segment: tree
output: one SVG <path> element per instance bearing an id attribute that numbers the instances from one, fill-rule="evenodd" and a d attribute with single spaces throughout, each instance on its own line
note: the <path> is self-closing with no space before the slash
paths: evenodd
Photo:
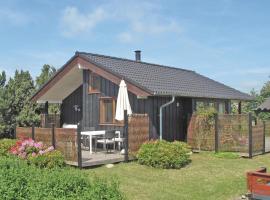
<path id="1" fill-rule="evenodd" d="M 36 88 L 39 89 L 43 85 L 56 73 L 56 69 L 54 67 L 47 64 L 44 64 L 40 75 L 36 77 Z M 60 108 L 58 104 L 53 104 L 49 105 L 49 113 L 60 113 Z M 44 109 L 44 105 L 39 105 L 39 110 L 43 110 Z"/>
<path id="2" fill-rule="evenodd" d="M 6 81 L 6 75 L 5 71 L 2 71 L 0 75 L 0 137 L 2 132 L 3 134 L 5 127 L 5 123 L 3 117 L 3 116 L 5 109 L 5 104 L 3 99 L 4 95 L 4 88 Z"/>
<path id="3" fill-rule="evenodd" d="M 266 82 L 262 88 L 260 92 L 260 95 L 265 98 L 270 97 L 270 80 Z"/>
<path id="4" fill-rule="evenodd" d="M 41 74 L 38 77 L 37 75 L 36 82 L 36 88 L 38 89 L 44 84 L 56 73 L 56 69 L 54 67 L 47 64 L 44 64 L 42 68 Z"/>
<path id="5" fill-rule="evenodd" d="M 14 78 L 10 78 L 8 82 L 4 88 L 2 99 L 3 99 L 3 115 L 2 115 L 4 123 L 4 134 L 9 136 L 13 133 L 14 127 L 17 123 L 21 125 L 21 121 L 17 121 L 18 119 L 20 120 L 23 118 L 16 118 L 21 115 L 23 114 L 20 112 L 27 113 L 34 113 L 31 116 L 35 122 L 35 123 L 39 123 L 36 121 L 37 117 L 35 113 L 35 105 L 30 103 L 30 97 L 34 94 L 35 90 L 34 82 L 29 72 L 27 71 L 18 71 L 16 70 Z"/>
<path id="6" fill-rule="evenodd" d="M 266 101 L 266 98 L 270 97 L 270 80 L 266 82 L 263 86 L 260 92 L 261 100 L 260 105 L 265 99 Z M 264 112 L 262 112 L 258 114 L 258 116 L 259 118 L 264 120 L 268 119 L 269 121 L 270 117 L 270 113 Z"/>
<path id="7" fill-rule="evenodd" d="M 6 75 L 5 71 L 2 71 L 0 75 L 0 87 L 4 87 L 6 82 Z"/>

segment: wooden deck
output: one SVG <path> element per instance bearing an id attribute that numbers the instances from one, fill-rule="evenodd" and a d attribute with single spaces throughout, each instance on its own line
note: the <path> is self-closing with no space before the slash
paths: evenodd
<path id="1" fill-rule="evenodd" d="M 119 151 L 116 151 L 109 153 L 102 151 L 94 153 L 90 155 L 89 151 L 82 150 L 82 167 L 88 167 L 100 165 L 107 164 L 115 163 L 124 161 L 124 155 L 121 155 Z"/>

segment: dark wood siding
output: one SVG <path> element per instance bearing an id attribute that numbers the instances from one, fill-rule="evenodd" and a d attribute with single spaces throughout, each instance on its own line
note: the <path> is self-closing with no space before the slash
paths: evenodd
<path id="1" fill-rule="evenodd" d="M 65 124 L 63 123 L 72 124 L 77 124 L 82 118 L 82 113 L 83 109 L 82 104 L 83 106 L 82 101 L 83 88 L 81 85 L 80 87 L 76 89 L 76 90 L 63 100 L 61 107 L 61 125 Z M 80 109 L 80 111 L 76 111 L 74 106 L 77 105 L 78 105 Z"/>
<path id="2" fill-rule="evenodd" d="M 119 87 L 115 84 L 110 81 L 105 79 L 101 77 L 101 90 L 99 94 L 88 94 L 89 71 L 84 69 L 83 81 L 84 79 L 83 86 L 83 117 L 82 123 L 84 128 L 93 127 L 98 130 L 99 129 L 117 129 L 122 130 L 122 127 L 118 127 L 106 125 L 99 125 L 99 98 L 102 96 L 108 96 L 117 98 L 118 91 Z M 183 129 L 187 126 L 183 126 L 185 117 L 189 113 L 191 113 L 191 99 L 185 98 L 176 98 L 176 101 L 172 104 L 164 109 L 163 118 L 163 138 L 170 141 L 177 140 L 185 140 L 186 136 L 185 137 L 186 131 Z M 133 113 L 148 113 L 150 120 L 150 137 L 155 139 L 159 137 L 159 109 L 161 105 L 171 100 L 171 97 L 149 97 L 146 99 L 138 99 L 137 96 L 129 92 L 129 98 Z"/>

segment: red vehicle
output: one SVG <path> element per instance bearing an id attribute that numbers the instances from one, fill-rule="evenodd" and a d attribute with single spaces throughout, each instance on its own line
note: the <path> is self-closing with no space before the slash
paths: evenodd
<path id="1" fill-rule="evenodd" d="M 260 169 L 255 171 L 247 172 L 247 185 L 248 189 L 251 194 L 251 198 L 253 199 L 260 200 L 270 200 L 270 174 L 265 173 L 267 172 L 266 168 L 262 168 Z"/>

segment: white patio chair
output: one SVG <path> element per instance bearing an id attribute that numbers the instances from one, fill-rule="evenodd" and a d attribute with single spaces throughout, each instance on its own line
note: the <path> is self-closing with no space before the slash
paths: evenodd
<path id="1" fill-rule="evenodd" d="M 115 141 L 118 145 L 118 150 L 121 151 L 121 147 L 123 146 L 124 140 L 123 136 L 122 136 L 120 131 L 115 131 L 115 132 L 117 136 L 115 139 Z"/>
<path id="2" fill-rule="evenodd" d="M 105 135 L 101 138 L 97 138 L 95 146 L 95 152 L 97 148 L 97 144 L 103 144 L 103 147 L 105 151 L 106 149 L 108 154 L 109 146 L 112 145 L 113 145 L 113 150 L 115 150 L 115 143 L 116 135 L 115 130 L 106 130 Z"/>

